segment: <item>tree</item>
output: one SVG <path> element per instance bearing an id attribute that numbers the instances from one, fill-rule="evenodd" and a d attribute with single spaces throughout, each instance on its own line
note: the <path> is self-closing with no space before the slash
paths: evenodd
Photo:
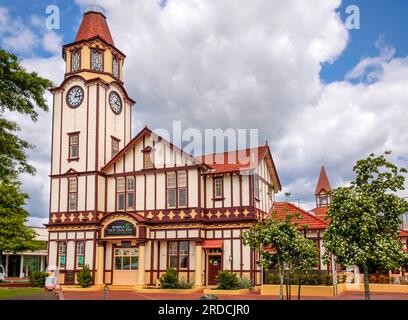
<path id="1" fill-rule="evenodd" d="M 46 248 L 46 244 L 42 241 L 35 240 L 36 234 L 33 229 L 24 226 L 29 214 L 24 208 L 25 202 L 28 197 L 28 195 L 21 192 L 19 188 L 20 184 L 14 181 L 1 180 L 0 185 L 0 264 L 2 264 L 2 255 L 4 251 L 19 252 L 29 250 L 38 250 Z"/>
<path id="2" fill-rule="evenodd" d="M 314 242 L 299 235 L 296 238 L 293 244 L 292 257 L 292 261 L 294 271 L 298 273 L 299 277 L 298 290 L 298 300 L 300 300 L 301 294 L 301 288 L 302 280 L 301 276 L 302 274 L 306 275 L 312 268 L 320 262 L 318 256 L 318 250 Z"/>
<path id="3" fill-rule="evenodd" d="M 38 76 L 36 72 L 29 73 L 21 66 L 16 55 L 10 53 L 0 48 L 0 264 L 2 264 L 2 252 L 6 250 L 13 252 L 45 248 L 44 243 L 34 240 L 36 235 L 34 231 L 24 225 L 29 215 L 24 206 L 28 195 L 21 192 L 20 184 L 17 180 L 18 174 L 25 172 L 34 175 L 35 169 L 27 162 L 26 149 L 32 147 L 29 143 L 19 138 L 16 133 L 20 131 L 18 124 L 5 118 L 6 112 L 16 112 L 28 116 L 35 122 L 38 117 L 37 108 L 47 111 L 48 109 L 44 95 L 45 91 L 52 86 L 52 82 Z"/>
<path id="4" fill-rule="evenodd" d="M 293 272 L 299 270 L 306 270 L 308 266 L 312 266 L 318 262 L 318 252 L 316 247 L 312 241 L 304 238 L 298 230 L 298 225 L 293 220 L 293 215 L 287 213 L 283 219 L 279 217 L 277 213 L 273 213 L 271 218 L 265 221 L 259 220 L 257 224 L 249 229 L 250 230 L 243 233 L 243 241 L 245 245 L 249 245 L 253 250 L 259 250 L 260 254 L 260 263 L 264 269 L 269 269 L 272 267 L 277 267 L 279 271 L 280 283 L 280 299 L 283 300 L 283 294 L 284 276 L 286 270 L 286 291 L 287 299 L 291 299 L 291 285 Z"/>
<path id="5" fill-rule="evenodd" d="M 371 269 L 388 270 L 395 269 L 402 265 L 407 258 L 399 238 L 399 232 L 402 214 L 408 211 L 408 202 L 396 194 L 404 189 L 406 168 L 399 168 L 385 158 L 392 152 L 386 152 L 380 156 L 370 155 L 367 159 L 359 160 L 353 168 L 356 176 L 349 187 L 341 187 L 333 190 L 331 206 L 328 212 L 329 224 L 324 236 L 325 260 L 329 261 L 331 254 L 335 254 L 338 263 L 343 267 L 357 265 L 364 273 L 365 299 L 370 299 L 368 274 Z"/>
<path id="6" fill-rule="evenodd" d="M 32 174 L 36 171 L 28 162 L 25 152 L 27 148 L 33 147 L 29 143 L 19 138 L 16 133 L 20 131 L 18 124 L 12 121 L 8 120 L 4 117 L 6 111 L 17 112 L 21 114 L 29 116 L 34 122 L 37 121 L 38 115 L 36 108 L 37 107 L 47 112 L 48 108 L 44 96 L 45 90 L 51 88 L 52 82 L 46 79 L 39 77 L 36 72 L 29 73 L 21 66 L 16 55 L 10 53 L 0 48 L 0 179 L 15 177 L 20 173 L 25 172 Z"/>

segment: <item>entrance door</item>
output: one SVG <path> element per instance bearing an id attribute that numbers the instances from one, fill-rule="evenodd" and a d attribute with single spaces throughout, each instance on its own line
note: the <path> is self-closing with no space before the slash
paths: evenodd
<path id="1" fill-rule="evenodd" d="M 8 258 L 8 262 L 7 271 L 8 269 L 7 276 L 10 277 L 19 277 L 20 275 L 20 268 L 21 256 L 14 255 L 10 255 Z"/>
<path id="2" fill-rule="evenodd" d="M 208 284 L 211 285 L 215 285 L 217 284 L 216 277 L 219 271 L 222 270 L 222 256 L 221 251 L 217 252 L 219 250 L 217 249 L 211 249 L 208 255 Z"/>

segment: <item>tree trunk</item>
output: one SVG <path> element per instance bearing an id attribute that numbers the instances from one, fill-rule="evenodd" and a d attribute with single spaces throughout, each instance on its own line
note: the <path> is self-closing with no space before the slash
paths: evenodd
<path id="1" fill-rule="evenodd" d="M 291 281 L 291 265 L 289 265 L 288 273 L 288 277 L 289 291 L 289 300 L 291 300 L 291 288 L 292 290 Z"/>
<path id="2" fill-rule="evenodd" d="M 283 300 L 283 283 L 284 281 L 283 268 L 280 262 L 279 255 L 278 257 L 278 262 L 279 270 L 280 282 L 279 299 L 282 300 Z"/>
<path id="3" fill-rule="evenodd" d="M 299 276 L 298 291 L 298 300 L 300 300 L 301 294 L 301 284 L 302 280 L 299 272 Z"/>
<path id="4" fill-rule="evenodd" d="M 4 251 L 0 250 L 0 265 L 3 265 L 4 269 L 5 267 L 3 264 L 3 252 Z"/>
<path id="5" fill-rule="evenodd" d="M 365 296 L 365 300 L 371 300 L 369 288 L 369 278 L 368 267 L 364 267 L 364 286 Z"/>

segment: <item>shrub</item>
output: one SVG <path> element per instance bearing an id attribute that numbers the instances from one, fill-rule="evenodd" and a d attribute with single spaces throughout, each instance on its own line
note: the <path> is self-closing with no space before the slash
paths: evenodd
<path id="1" fill-rule="evenodd" d="M 269 274 L 269 284 L 280 284 L 280 278 L 278 274 Z"/>
<path id="2" fill-rule="evenodd" d="M 228 271 L 219 271 L 216 277 L 217 283 L 218 281 L 218 285 L 217 289 L 232 290 L 237 288 L 238 286 L 238 278 L 236 274 L 232 272 Z"/>
<path id="3" fill-rule="evenodd" d="M 177 271 L 173 268 L 168 268 L 165 273 L 161 276 L 159 280 L 160 282 L 161 288 L 166 289 L 173 289 L 177 288 L 178 284 L 178 282 Z"/>
<path id="4" fill-rule="evenodd" d="M 29 278 L 30 284 L 34 287 L 44 287 L 45 285 L 45 279 L 48 275 L 48 273 L 44 272 L 34 272 L 30 274 Z"/>
<path id="5" fill-rule="evenodd" d="M 85 266 L 83 269 L 77 272 L 77 280 L 80 286 L 84 288 L 88 287 L 92 284 L 93 280 L 93 276 L 89 268 L 89 266 Z"/>
<path id="6" fill-rule="evenodd" d="M 378 279 L 378 282 L 381 284 L 385 284 L 389 283 L 389 277 L 384 275 L 380 275 Z"/>
<path id="7" fill-rule="evenodd" d="M 250 289 L 252 288 L 252 284 L 250 279 L 247 277 L 242 277 L 244 278 L 239 278 L 238 281 L 237 289 Z"/>
<path id="8" fill-rule="evenodd" d="M 213 294 L 206 294 L 208 295 L 204 295 L 200 297 L 200 300 L 218 300 L 218 296 Z"/>
<path id="9" fill-rule="evenodd" d="M 186 280 L 182 279 L 177 283 L 177 286 L 175 286 L 179 289 L 189 289 L 193 288 L 193 284 L 185 281 Z"/>

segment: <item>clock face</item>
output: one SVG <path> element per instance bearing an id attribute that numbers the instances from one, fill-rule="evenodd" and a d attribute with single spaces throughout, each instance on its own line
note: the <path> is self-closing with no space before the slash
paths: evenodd
<path id="1" fill-rule="evenodd" d="M 80 68 L 80 53 L 77 51 L 72 54 L 72 72 L 78 71 Z"/>
<path id="2" fill-rule="evenodd" d="M 120 114 L 120 113 L 122 109 L 122 101 L 120 97 L 117 92 L 112 91 L 109 95 L 109 100 L 110 106 L 112 110 L 115 114 Z"/>
<path id="3" fill-rule="evenodd" d="M 76 108 L 80 106 L 84 98 L 84 92 L 82 88 L 78 86 L 74 86 L 68 91 L 66 99 L 67 101 L 68 106 L 72 108 Z"/>
<path id="4" fill-rule="evenodd" d="M 102 71 L 102 53 L 97 51 L 92 51 L 92 56 L 91 60 L 92 64 L 92 69 L 95 71 Z"/>

